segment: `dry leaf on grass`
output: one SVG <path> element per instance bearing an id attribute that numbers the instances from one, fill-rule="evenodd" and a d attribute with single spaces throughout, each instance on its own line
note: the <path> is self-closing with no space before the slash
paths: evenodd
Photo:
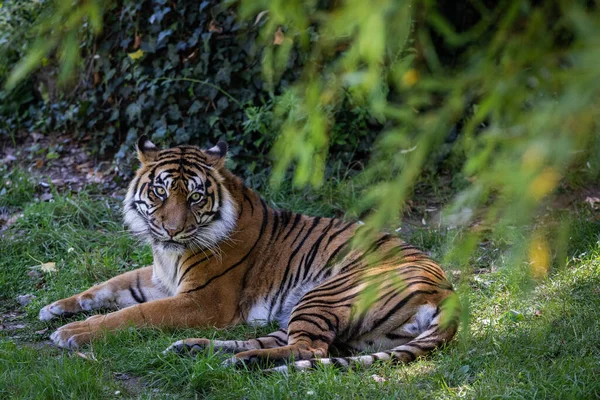
<path id="1" fill-rule="evenodd" d="M 274 36 L 273 44 L 276 45 L 280 45 L 284 42 L 285 36 L 280 26 L 275 33 Z"/>
<path id="2" fill-rule="evenodd" d="M 57 272 L 56 265 L 56 263 L 54 262 L 46 262 L 48 263 L 43 263 L 40 265 L 40 269 L 44 272 L 50 273 L 53 272 Z"/>

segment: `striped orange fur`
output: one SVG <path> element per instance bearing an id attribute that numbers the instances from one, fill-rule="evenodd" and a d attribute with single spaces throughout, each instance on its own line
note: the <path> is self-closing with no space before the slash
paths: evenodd
<path id="1" fill-rule="evenodd" d="M 40 311 L 41 320 L 102 308 L 111 308 L 117 311 L 66 324 L 50 336 L 59 346 L 73 348 L 88 342 L 107 331 L 129 326 L 192 327 L 228 327 L 236 324 L 278 322 L 281 329 L 264 337 L 245 341 L 211 341 L 204 339 L 187 339 L 174 343 L 168 350 L 194 352 L 209 346 L 236 353 L 227 363 L 235 364 L 266 360 L 275 362 L 293 360 L 292 364 L 276 366 L 275 371 L 311 368 L 318 364 L 333 364 L 346 368 L 388 359 L 407 363 L 453 338 L 458 326 L 456 307 L 446 307 L 454 292 L 441 267 L 416 248 L 389 234 L 379 234 L 366 248 L 353 247 L 351 239 L 361 225 L 334 218 L 312 217 L 272 208 L 223 165 L 227 148 L 223 142 L 208 150 L 186 145 L 161 151 L 143 136 L 138 143 L 138 155 L 142 164 L 130 186 L 124 204 L 124 218 L 133 233 L 152 244 L 154 265 L 123 274 L 74 296 L 50 304 Z M 343 356 L 330 358 L 331 350 Z M 359 352 L 370 352 L 366 355 L 354 355 Z"/>

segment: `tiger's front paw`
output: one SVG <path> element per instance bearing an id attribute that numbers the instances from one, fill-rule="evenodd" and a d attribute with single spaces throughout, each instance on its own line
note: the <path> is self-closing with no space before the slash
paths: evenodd
<path id="1" fill-rule="evenodd" d="M 95 337 L 99 336 L 102 331 L 100 322 L 106 317 L 102 315 L 95 315 L 83 321 L 79 321 L 70 323 L 61 327 L 50 336 L 50 339 L 58 346 L 63 348 L 74 349 L 91 342 Z"/>
<path id="2" fill-rule="evenodd" d="M 68 305 L 61 301 L 58 301 L 53 303 L 42 308 L 39 313 L 39 319 L 43 321 L 48 321 L 60 317 L 69 317 L 75 314 L 78 311 L 70 311 Z"/>
<path id="3" fill-rule="evenodd" d="M 186 339 L 175 342 L 165 350 L 164 349 L 163 354 L 166 354 L 170 352 L 173 352 L 180 355 L 194 355 L 205 350 L 210 347 L 211 342 L 209 339 L 197 338 L 193 338 L 189 339 Z"/>
<path id="4" fill-rule="evenodd" d="M 46 321 L 61 317 L 69 317 L 77 313 L 84 311 L 89 311 L 109 306 L 110 304 L 109 299 L 92 294 L 81 294 L 74 296 L 57 301 L 40 309 L 39 320 Z"/>
<path id="5" fill-rule="evenodd" d="M 77 313 L 82 311 L 82 308 L 80 302 L 74 298 L 66 298 L 68 299 L 63 299 L 50 304 L 42 308 L 39 313 L 39 319 L 43 321 L 48 321 L 60 317 L 69 317 Z"/>

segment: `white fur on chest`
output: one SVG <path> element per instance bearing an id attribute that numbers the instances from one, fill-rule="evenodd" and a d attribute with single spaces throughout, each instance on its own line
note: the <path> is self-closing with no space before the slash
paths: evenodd
<path id="1" fill-rule="evenodd" d="M 153 274 L 152 279 L 154 284 L 163 289 L 172 297 L 177 292 L 177 271 L 180 254 L 179 252 L 164 250 L 155 250 L 154 255 Z"/>

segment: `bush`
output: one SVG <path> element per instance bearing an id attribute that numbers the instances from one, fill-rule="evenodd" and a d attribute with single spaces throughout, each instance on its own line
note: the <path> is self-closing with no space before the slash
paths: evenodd
<path id="1" fill-rule="evenodd" d="M 0 110 L 1 116 L 16 115 L 17 119 L 6 119 L 0 129 L 5 132 L 19 129 L 49 132 L 74 131 L 81 136 L 92 135 L 93 150 L 101 154 L 114 154 L 118 160 L 130 155 L 133 142 L 144 133 L 161 145 L 189 143 L 204 145 L 223 139 L 229 143 L 234 169 L 251 172 L 269 166 L 268 154 L 279 129 L 273 118 L 274 99 L 300 74 L 308 53 L 295 47 L 289 49 L 289 59 L 277 82 L 265 80 L 262 67 L 265 43 L 258 37 L 259 29 L 269 17 L 243 22 L 238 19 L 235 7 L 228 7 L 219 1 L 180 1 L 175 4 L 164 0 L 140 1 L 122 0 L 111 2 L 104 12 L 103 33 L 94 40 L 85 26 L 77 31 L 82 58 L 75 68 L 76 78 L 62 86 L 58 79 L 62 71 L 57 67 L 64 63 L 59 51 L 51 52 L 50 67 L 38 72 L 10 95 L 11 109 Z M 376 134 L 363 129 L 370 116 L 358 107 L 353 107 L 340 117 L 349 122 L 336 128 L 335 142 L 340 150 L 340 157 L 347 162 L 356 154 L 365 155 Z M 55 19 L 58 12 L 51 9 L 60 5 L 58 1 L 46 5 Z M 25 7 L 9 2 L 11 10 L 22 12 Z M 17 60 L 13 58 L 2 67 L 13 66 Z M 271 39 L 267 46 L 280 46 Z M 20 30 L 13 26 L 6 34 Z M 31 33 L 32 28 L 30 23 L 24 30 Z"/>

